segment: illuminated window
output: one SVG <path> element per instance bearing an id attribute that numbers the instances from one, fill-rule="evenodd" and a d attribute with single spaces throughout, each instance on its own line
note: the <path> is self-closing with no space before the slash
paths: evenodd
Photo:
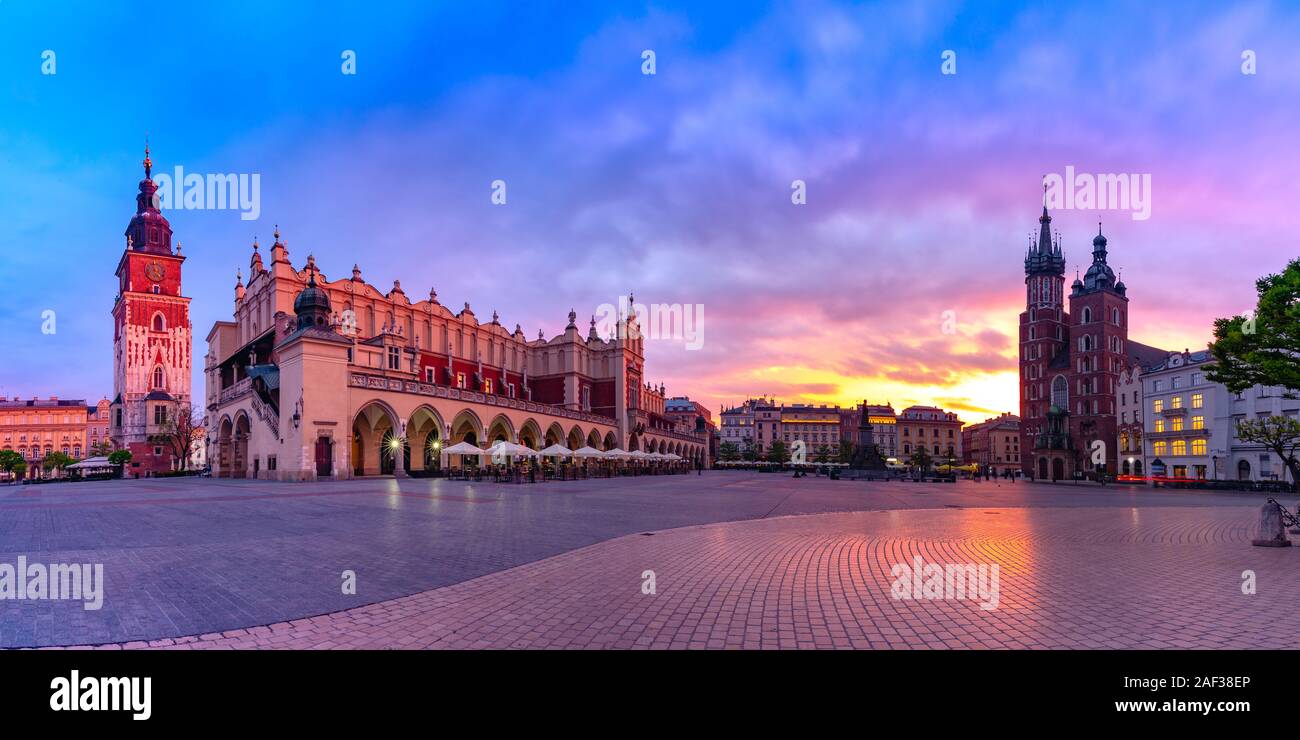
<path id="1" fill-rule="evenodd" d="M 489 378 L 483 380 L 483 392 L 491 394 L 493 390 L 492 380 Z"/>
<path id="2" fill-rule="evenodd" d="M 1171 399 L 1171 409 L 1177 409 L 1182 408 L 1182 396 L 1173 396 Z"/>
<path id="3" fill-rule="evenodd" d="M 1162 456 L 1166 454 L 1167 450 L 1166 442 L 1162 441 L 1154 441 L 1152 447 L 1154 456 Z"/>
<path id="4" fill-rule="evenodd" d="M 1161 413 L 1164 407 L 1162 399 L 1157 399 L 1153 401 L 1153 411 L 1156 413 Z"/>
<path id="5" fill-rule="evenodd" d="M 1191 419 L 1191 429 L 1197 430 L 1204 429 L 1204 416 L 1193 416 Z"/>
<path id="6" fill-rule="evenodd" d="M 1183 430 L 1184 423 L 1182 417 L 1176 417 L 1171 420 L 1171 431 L 1175 431 L 1175 432 Z"/>
<path id="7" fill-rule="evenodd" d="M 1192 454 L 1195 455 L 1202 456 L 1206 454 L 1207 450 L 1207 441 L 1203 439 L 1197 439 L 1192 441 Z"/>
<path id="8" fill-rule="evenodd" d="M 1154 423 L 1154 431 L 1158 433 L 1165 431 L 1165 424 L 1163 419 L 1156 419 Z"/>
<path id="9" fill-rule="evenodd" d="M 462 372 L 456 374 L 456 387 L 460 389 L 465 389 L 466 385 L 466 381 L 465 374 Z"/>
<path id="10" fill-rule="evenodd" d="M 1187 447 L 1186 440 L 1174 440 L 1172 443 L 1172 456 L 1185 456 L 1187 453 Z"/>
<path id="11" fill-rule="evenodd" d="M 1198 409 L 1203 407 L 1203 394 L 1197 393 L 1192 395 L 1191 400 L 1191 408 Z"/>

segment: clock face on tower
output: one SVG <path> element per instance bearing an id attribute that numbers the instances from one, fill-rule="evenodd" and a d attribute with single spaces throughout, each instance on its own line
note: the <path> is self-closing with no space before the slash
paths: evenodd
<path id="1" fill-rule="evenodd" d="M 160 282 L 163 278 L 165 274 L 165 268 L 161 263 L 155 262 L 151 262 L 146 265 L 145 274 L 148 279 L 154 282 Z"/>

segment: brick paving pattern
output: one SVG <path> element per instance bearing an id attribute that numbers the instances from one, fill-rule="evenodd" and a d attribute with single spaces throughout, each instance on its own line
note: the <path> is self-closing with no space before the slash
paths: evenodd
<path id="1" fill-rule="evenodd" d="M 0 644 L 11 646 L 115 643 L 101 647 L 519 648 L 1290 647 L 1299 621 L 1300 549 L 1251 548 L 1248 543 L 1260 497 L 1014 484 L 871 484 L 736 473 L 531 486 L 470 486 L 439 481 L 370 480 L 298 486 L 220 482 L 88 484 L 0 489 L 0 561 L 106 562 L 106 608 L 94 613 L 67 602 L 7 602 L 0 611 Z M 930 563 L 1000 564 L 999 608 L 983 612 L 975 601 L 899 601 L 890 596 L 890 566 L 920 555 Z M 341 595 L 339 572 L 357 570 L 359 596 Z M 1257 573 L 1258 594 L 1241 594 L 1241 572 Z M 657 594 L 643 595 L 641 573 L 655 571 Z"/>

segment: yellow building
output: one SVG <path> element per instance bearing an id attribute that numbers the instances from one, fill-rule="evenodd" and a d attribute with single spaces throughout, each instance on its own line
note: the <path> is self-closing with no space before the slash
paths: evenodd
<path id="1" fill-rule="evenodd" d="M 41 461 L 52 452 L 61 452 L 76 460 L 87 456 L 87 429 L 88 409 L 84 400 L 63 400 L 52 396 L 47 399 L 34 398 L 27 400 L 17 398 L 0 400 L 0 449 L 16 450 L 28 464 L 26 475 L 30 477 L 42 476 Z"/>

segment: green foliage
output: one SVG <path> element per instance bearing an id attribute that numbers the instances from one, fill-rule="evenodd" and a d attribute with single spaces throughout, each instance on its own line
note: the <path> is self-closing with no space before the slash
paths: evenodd
<path id="1" fill-rule="evenodd" d="M 928 471 L 933 463 L 933 459 L 929 451 L 922 445 L 918 445 L 910 457 L 910 464 L 924 471 Z"/>
<path id="2" fill-rule="evenodd" d="M 759 450 L 749 438 L 744 441 L 744 446 L 742 451 L 742 455 L 745 460 L 751 462 L 755 462 L 759 460 L 760 454 Z"/>
<path id="3" fill-rule="evenodd" d="M 837 456 L 838 456 L 837 462 L 848 464 L 852 463 L 855 452 L 855 445 L 850 439 L 842 439 L 839 443 Z"/>
<path id="4" fill-rule="evenodd" d="M 121 449 L 112 452 L 108 456 L 109 463 L 120 466 L 128 464 L 131 461 L 132 455 L 131 451 L 126 449 Z"/>
<path id="5" fill-rule="evenodd" d="M 0 450 L 0 471 L 14 474 L 16 478 L 21 476 L 21 472 L 25 472 L 26 468 L 26 463 L 20 454 L 12 450 Z"/>
<path id="6" fill-rule="evenodd" d="M 822 444 L 816 448 L 814 460 L 818 463 L 825 463 L 830 462 L 831 454 L 832 454 L 831 449 L 828 445 Z"/>
<path id="7" fill-rule="evenodd" d="M 766 459 L 771 462 L 784 463 L 788 461 L 790 457 L 789 450 L 783 441 L 779 440 L 774 440 L 767 451 Z"/>
<path id="8" fill-rule="evenodd" d="M 739 448 L 734 442 L 723 442 L 719 448 L 719 456 L 722 461 L 738 461 L 742 455 Z"/>
<path id="9" fill-rule="evenodd" d="M 46 455 L 42 461 L 42 467 L 46 472 L 57 469 L 62 469 L 76 461 L 68 455 L 58 451 L 52 451 Z"/>
<path id="10" fill-rule="evenodd" d="M 1281 386 L 1292 391 L 1300 391 L 1300 258 L 1289 263 L 1282 273 L 1261 278 L 1256 284 L 1258 301 L 1254 315 L 1215 319 L 1214 340 L 1208 347 L 1216 362 L 1207 368 L 1206 378 L 1224 384 L 1230 391 L 1239 392 L 1256 385 Z"/>
<path id="11" fill-rule="evenodd" d="M 1253 420 L 1242 420 L 1237 423 L 1237 435 L 1241 440 L 1263 445 L 1279 456 L 1290 471 L 1297 490 L 1300 490 L 1300 460 L 1297 455 L 1300 451 L 1300 420 L 1291 417 L 1279 416 L 1271 416 Z"/>

